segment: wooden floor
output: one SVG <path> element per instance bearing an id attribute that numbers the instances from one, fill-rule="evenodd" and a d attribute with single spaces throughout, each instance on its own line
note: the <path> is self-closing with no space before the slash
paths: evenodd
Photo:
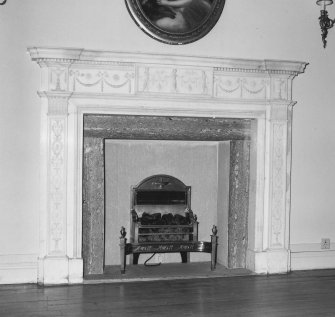
<path id="1" fill-rule="evenodd" d="M 239 316 L 271 317 L 276 316 L 284 317 L 289 316 L 314 316 L 318 317 L 335 316 L 335 270 L 325 270 L 321 271 L 306 271 L 294 272 L 287 275 L 226 277 L 173 280 L 86 285 L 63 286 L 53 287 L 39 287 L 35 285 L 0 286 L 0 316 L 18 316 L 23 317 L 36 316 L 95 316 L 137 316 L 170 316 L 174 317 L 187 316 L 226 316 L 230 317 Z"/>

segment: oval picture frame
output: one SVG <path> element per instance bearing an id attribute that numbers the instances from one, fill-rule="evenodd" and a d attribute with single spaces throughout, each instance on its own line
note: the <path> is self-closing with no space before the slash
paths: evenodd
<path id="1" fill-rule="evenodd" d="M 144 32 L 153 38 L 161 42 L 174 45 L 179 45 L 191 43 L 196 41 L 208 34 L 220 18 L 222 12 L 225 4 L 225 0 L 125 0 L 128 11 L 135 22 Z"/>

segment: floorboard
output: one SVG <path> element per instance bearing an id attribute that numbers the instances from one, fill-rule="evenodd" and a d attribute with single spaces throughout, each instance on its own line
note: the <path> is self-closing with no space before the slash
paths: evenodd
<path id="1" fill-rule="evenodd" d="M 323 270 L 319 271 L 299 271 L 284 275 L 275 275 L 267 276 L 251 275 L 232 277 L 180 279 L 140 282 L 128 282 L 48 287 L 42 287 L 35 285 L 6 285 L 0 286 L 0 317 L 37 317 L 41 316 L 50 317 L 69 316 L 73 317 L 102 316 L 119 316 L 123 317 L 134 316 L 139 317 L 164 316 L 226 316 L 230 317 L 241 316 L 255 317 L 326 316 L 335 316 L 335 270 Z"/>

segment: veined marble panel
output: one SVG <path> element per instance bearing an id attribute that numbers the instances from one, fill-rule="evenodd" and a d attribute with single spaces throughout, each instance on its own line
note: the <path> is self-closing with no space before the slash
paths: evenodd
<path id="1" fill-rule="evenodd" d="M 103 274 L 104 252 L 104 179 L 104 142 L 102 138 L 84 138 L 84 150 L 83 173 L 83 245 L 84 275 L 95 274 Z"/>
<path id="2" fill-rule="evenodd" d="M 230 175 L 229 198 L 228 232 L 228 264 L 229 268 L 242 268 L 246 267 L 246 252 L 248 244 L 248 221 L 249 199 L 249 185 L 250 163 L 250 141 L 231 141 L 230 152 Z"/>
<path id="3" fill-rule="evenodd" d="M 84 135 L 93 137 L 120 139 L 144 139 L 148 137 L 151 139 L 180 140 L 200 140 L 219 141 L 235 139 L 242 140 L 251 138 L 251 123 L 254 119 L 233 119 L 211 118 L 164 116 L 151 116 L 97 115 L 84 115 Z"/>

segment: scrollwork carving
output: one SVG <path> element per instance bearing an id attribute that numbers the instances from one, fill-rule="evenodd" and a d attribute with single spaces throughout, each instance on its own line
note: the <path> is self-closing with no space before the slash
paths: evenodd
<path id="1" fill-rule="evenodd" d="M 66 119 L 53 117 L 54 118 L 50 118 L 49 125 L 50 129 L 49 136 L 50 142 L 49 157 L 49 223 L 50 233 L 49 250 L 52 254 L 65 253 L 64 246 L 65 240 L 64 235 L 65 227 L 64 229 L 66 210 L 66 188 L 65 181 L 66 183 L 65 174 L 65 147 Z"/>
<path id="2" fill-rule="evenodd" d="M 272 214 L 271 237 L 271 247 L 284 247 L 284 234 L 283 230 L 284 226 L 285 208 L 286 177 L 286 167 L 285 162 L 286 158 L 285 156 L 286 152 L 284 148 L 286 144 L 286 123 L 273 123 L 273 141 L 272 164 L 272 199 L 271 208 Z"/>

